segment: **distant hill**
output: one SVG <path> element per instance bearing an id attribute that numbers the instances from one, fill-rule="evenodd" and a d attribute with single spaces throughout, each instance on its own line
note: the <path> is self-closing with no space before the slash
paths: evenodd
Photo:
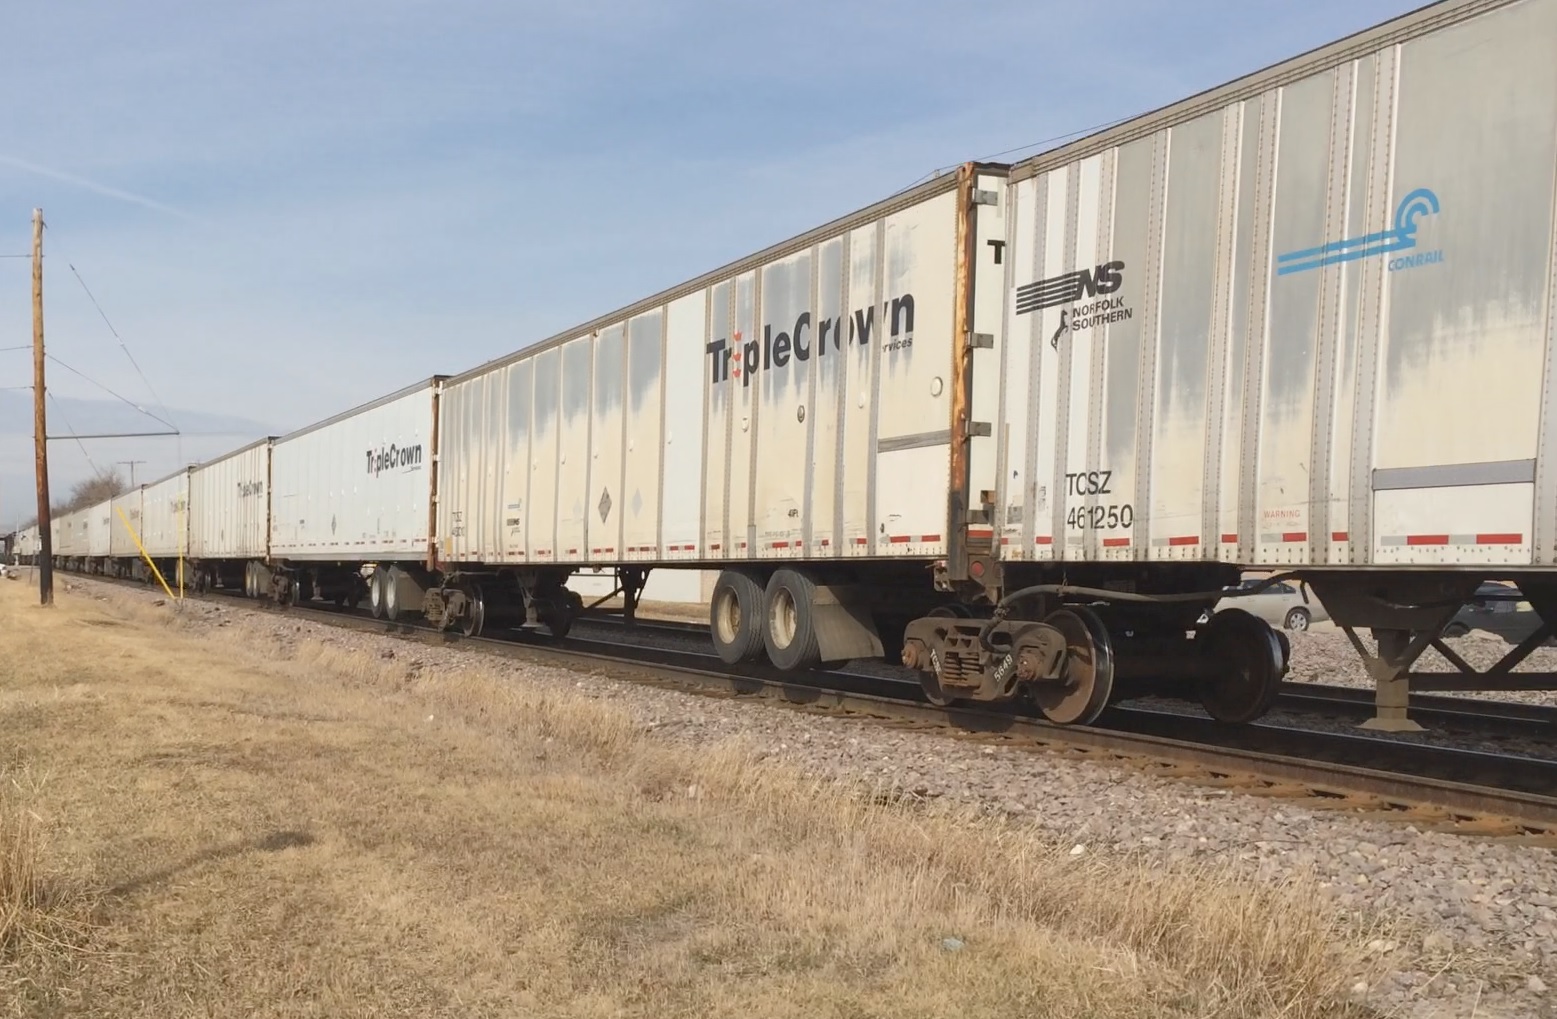
<path id="1" fill-rule="evenodd" d="M 53 396 L 47 404 L 50 435 L 162 431 L 163 427 L 155 420 L 118 401 Z M 148 412 L 168 417 L 185 435 L 270 434 L 275 430 L 262 423 L 236 416 L 173 408 L 164 415 L 154 407 L 146 406 Z M 33 429 L 33 398 L 29 391 L 0 391 L 0 436 L 21 434 L 31 438 Z"/>
<path id="2" fill-rule="evenodd" d="M 49 443 L 51 496 L 57 503 L 75 483 L 91 476 L 93 464 L 100 470 L 117 469 L 128 481 L 129 469 L 115 462 L 132 459 L 145 462 L 134 466 L 137 485 L 161 478 L 190 463 L 212 459 L 266 435 L 281 434 L 286 430 L 244 417 L 176 408 L 163 415 L 179 427 L 179 436 L 73 441 L 58 437 Z M 0 391 L 0 534 L 8 531 L 20 520 L 35 516 L 36 498 L 32 395 L 25 391 Z M 158 422 L 117 401 L 59 397 L 48 401 L 48 430 L 54 436 L 164 431 Z"/>

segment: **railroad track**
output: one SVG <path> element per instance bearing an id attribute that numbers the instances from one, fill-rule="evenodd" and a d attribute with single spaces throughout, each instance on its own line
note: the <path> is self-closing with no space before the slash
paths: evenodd
<path id="1" fill-rule="evenodd" d="M 560 641 L 524 630 L 476 639 L 419 625 L 376 620 L 363 611 L 319 607 L 263 608 L 245 599 L 242 604 L 264 611 L 439 646 L 464 648 L 524 661 L 608 669 L 613 678 L 719 696 L 758 699 L 791 707 L 943 732 L 958 738 L 1064 755 L 1208 787 L 1288 800 L 1308 808 L 1346 811 L 1358 816 L 1458 834 L 1557 848 L 1557 762 L 1430 746 L 1376 737 L 1259 724 L 1237 727 L 1172 712 L 1125 706 L 1110 709 L 1094 726 L 1058 726 L 1020 708 L 938 707 L 925 701 L 917 686 L 899 680 L 844 672 L 780 673 L 767 667 L 728 667 L 709 654 L 576 635 Z"/>
<path id="2" fill-rule="evenodd" d="M 1557 739 L 1557 706 L 1429 694 L 1411 694 L 1411 712 L 1416 719 L 1431 726 Z M 1372 717 L 1374 713 L 1374 692 L 1368 688 L 1297 682 L 1285 682 L 1275 706 L 1288 711 L 1359 721 Z M 634 625 L 639 632 L 660 635 L 670 638 L 707 637 L 707 625 L 640 618 Z M 623 626 L 620 615 L 591 614 L 581 618 L 581 622 Z"/>

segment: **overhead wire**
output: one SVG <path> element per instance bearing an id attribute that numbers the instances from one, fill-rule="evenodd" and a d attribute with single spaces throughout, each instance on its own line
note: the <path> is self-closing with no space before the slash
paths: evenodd
<path id="1" fill-rule="evenodd" d="M 46 392 L 46 396 L 50 401 L 69 431 L 74 436 L 75 430 L 66 416 L 62 405 L 52 392 Z M 90 456 L 82 440 L 78 436 L 75 440 L 82 453 L 96 476 L 103 473 Z"/>
<path id="2" fill-rule="evenodd" d="M 974 162 L 986 162 L 1027 150 L 1040 148 L 1069 140 L 1113 127 L 1133 119 L 1136 115 L 1129 115 L 1050 137 L 976 158 Z M 933 169 L 892 194 L 900 194 L 931 180 L 955 168 L 959 163 Z"/>
<path id="3" fill-rule="evenodd" d="M 165 416 L 171 419 L 171 414 L 151 383 L 144 373 L 123 339 L 117 331 L 79 272 L 73 264 L 67 260 L 67 265 L 118 343 L 160 409 Z M 172 429 L 178 427 L 163 419 L 157 419 Z"/>
<path id="4" fill-rule="evenodd" d="M 177 426 L 128 399 L 103 384 L 88 376 L 51 354 L 46 354 L 47 358 L 57 364 L 143 414 L 157 421 L 177 433 Z"/>

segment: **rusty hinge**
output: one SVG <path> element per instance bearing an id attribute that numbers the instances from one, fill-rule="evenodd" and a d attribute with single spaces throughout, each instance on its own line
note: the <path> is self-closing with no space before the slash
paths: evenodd
<path id="1" fill-rule="evenodd" d="M 967 334 L 966 342 L 968 349 L 992 349 L 994 346 L 994 338 L 992 334 L 986 333 L 971 332 Z"/>
<path id="2" fill-rule="evenodd" d="M 998 191 L 986 190 L 980 190 L 974 189 L 971 195 L 971 205 L 977 205 L 998 206 L 999 199 L 999 195 Z"/>

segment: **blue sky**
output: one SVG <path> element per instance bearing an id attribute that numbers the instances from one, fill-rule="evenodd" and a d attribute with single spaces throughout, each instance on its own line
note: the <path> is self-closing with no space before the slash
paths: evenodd
<path id="1" fill-rule="evenodd" d="M 79 270 L 166 405 L 288 431 L 437 372 L 457 372 L 877 200 L 930 172 L 1162 105 L 1419 6 L 1409 0 L 1192 0 L 1083 4 L 901 0 L 897 2 L 533 3 L 528 0 L 281 0 L 245 5 L 143 0 L 76 0 L 8 9 L 9 54 L 0 72 L 0 256 L 28 250 L 32 207 L 45 208 L 49 345 L 60 358 L 149 408 L 154 401 L 65 263 Z M 239 445 L 247 435 L 188 435 L 179 440 L 52 445 L 56 489 L 115 459 L 149 459 L 137 479 Z M 30 342 L 28 263 L 0 257 L 0 348 Z M 0 434 L 0 522 L 26 510 L 30 436 Z M 0 389 L 30 382 L 27 354 L 0 352 Z M 59 369 L 50 384 L 61 396 L 103 395 Z"/>

